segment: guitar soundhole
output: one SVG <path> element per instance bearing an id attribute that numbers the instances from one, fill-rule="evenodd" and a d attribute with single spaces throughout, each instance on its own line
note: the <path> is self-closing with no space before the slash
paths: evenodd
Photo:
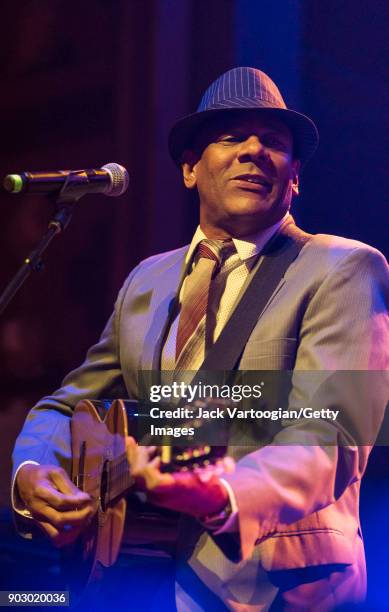
<path id="1" fill-rule="evenodd" d="M 107 508 L 108 492 L 109 483 L 108 472 L 108 465 L 109 463 L 107 459 L 104 463 L 101 476 L 100 500 L 100 506 L 102 511 L 105 512 Z"/>

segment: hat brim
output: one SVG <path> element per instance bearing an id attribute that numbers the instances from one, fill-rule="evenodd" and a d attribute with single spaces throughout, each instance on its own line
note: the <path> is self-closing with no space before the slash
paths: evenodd
<path id="1" fill-rule="evenodd" d="M 292 133 L 294 144 L 294 157 L 300 160 L 303 166 L 313 154 L 317 147 L 319 142 L 319 135 L 316 126 L 312 120 L 304 114 L 288 109 L 251 105 L 247 107 L 237 106 L 233 108 L 229 108 L 221 107 L 191 114 L 187 116 L 175 123 L 170 132 L 168 142 L 169 151 L 172 158 L 177 165 L 181 165 L 183 152 L 191 147 L 194 135 L 201 127 L 206 122 L 214 117 L 219 117 L 222 113 L 227 114 L 239 112 L 255 111 L 262 115 L 273 117 L 278 119 L 288 126 Z"/>

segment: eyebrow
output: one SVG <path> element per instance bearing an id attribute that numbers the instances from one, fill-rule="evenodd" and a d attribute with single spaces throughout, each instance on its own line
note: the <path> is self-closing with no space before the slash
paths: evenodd
<path id="1" fill-rule="evenodd" d="M 238 134 L 255 133 L 251 128 L 247 128 L 238 126 L 234 127 L 233 125 L 229 127 L 220 129 L 219 134 L 221 136 L 226 135 L 230 133 L 240 133 Z M 263 133 L 268 134 L 289 138 L 289 132 L 283 129 L 279 129 L 276 127 L 270 126 L 263 129 Z"/>

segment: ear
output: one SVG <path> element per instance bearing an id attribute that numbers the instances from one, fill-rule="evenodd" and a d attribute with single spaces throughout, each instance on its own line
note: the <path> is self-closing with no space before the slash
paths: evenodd
<path id="1" fill-rule="evenodd" d="M 301 166 L 301 164 L 299 160 L 295 160 L 293 161 L 292 172 L 292 190 L 293 196 L 298 196 L 299 194 L 299 174 Z"/>
<path id="2" fill-rule="evenodd" d="M 182 165 L 181 165 L 184 183 L 187 189 L 191 189 L 195 188 L 197 183 L 196 174 L 196 166 L 198 159 L 198 155 L 192 150 L 185 150 L 183 154 L 182 160 Z"/>

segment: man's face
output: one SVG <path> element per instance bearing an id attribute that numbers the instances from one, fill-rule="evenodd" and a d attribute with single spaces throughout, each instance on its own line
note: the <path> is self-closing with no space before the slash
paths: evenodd
<path id="1" fill-rule="evenodd" d="M 289 128 L 279 120 L 263 116 L 255 112 L 238 112 L 213 121 L 202 128 L 195 141 L 191 151 L 186 151 L 184 155 L 183 172 L 185 185 L 189 188 L 197 188 L 200 200 L 200 225 L 208 238 L 224 238 L 230 236 L 245 236 L 266 228 L 274 224 L 284 216 L 290 206 L 293 193 L 298 194 L 298 173 L 300 165 L 299 161 L 293 158 L 293 139 Z"/>

